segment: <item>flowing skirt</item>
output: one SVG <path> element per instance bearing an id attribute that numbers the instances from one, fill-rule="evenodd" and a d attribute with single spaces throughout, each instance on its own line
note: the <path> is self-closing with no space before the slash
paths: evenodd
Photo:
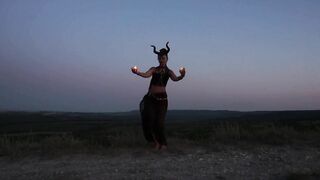
<path id="1" fill-rule="evenodd" d="M 142 122 L 143 133 L 145 138 L 148 142 L 157 142 L 162 145 L 167 145 L 167 143 L 164 131 L 164 123 L 168 106 L 167 94 L 165 93 L 153 94 L 149 93 L 144 96 L 144 97 L 140 103 L 140 111 Z"/>

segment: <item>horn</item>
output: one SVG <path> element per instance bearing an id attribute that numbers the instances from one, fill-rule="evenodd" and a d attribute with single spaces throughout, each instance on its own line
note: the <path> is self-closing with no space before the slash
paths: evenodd
<path id="1" fill-rule="evenodd" d="M 169 53 L 170 49 L 168 45 L 169 42 L 167 42 L 166 45 L 167 49 L 167 53 Z"/>
<path id="2" fill-rule="evenodd" d="M 153 45 L 150 46 L 153 47 L 153 52 L 158 55 L 160 54 L 158 53 L 160 52 L 156 51 L 156 47 Z"/>

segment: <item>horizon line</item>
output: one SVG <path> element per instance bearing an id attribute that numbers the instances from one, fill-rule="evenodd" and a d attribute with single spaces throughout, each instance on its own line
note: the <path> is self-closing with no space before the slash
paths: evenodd
<path id="1" fill-rule="evenodd" d="M 122 113 L 139 112 L 139 109 L 134 109 L 136 110 L 120 111 L 72 111 L 54 110 L 0 110 L 0 113 L 11 112 L 16 112 L 35 113 L 42 113 L 40 112 L 46 113 L 44 112 L 49 113 L 49 112 L 53 113 L 99 113 L 103 114 L 108 113 Z M 233 110 L 219 109 L 213 110 L 215 109 L 170 109 L 172 110 L 168 110 L 168 112 L 171 111 L 219 111 L 238 112 L 271 112 L 298 111 L 320 111 L 320 109 L 301 109 L 297 110 L 291 109 L 271 110 L 244 110 L 246 111 L 238 110 Z"/>

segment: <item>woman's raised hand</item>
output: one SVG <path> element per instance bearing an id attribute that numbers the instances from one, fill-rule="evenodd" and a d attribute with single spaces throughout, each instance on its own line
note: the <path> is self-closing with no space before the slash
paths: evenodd
<path id="1" fill-rule="evenodd" d="M 181 76 L 185 76 L 185 74 L 186 72 L 184 67 L 181 67 L 179 70 L 179 71 L 181 75 Z"/>
<path id="2" fill-rule="evenodd" d="M 138 70 L 137 66 L 135 66 L 131 68 L 131 71 L 135 74 L 139 73 L 138 72 Z"/>

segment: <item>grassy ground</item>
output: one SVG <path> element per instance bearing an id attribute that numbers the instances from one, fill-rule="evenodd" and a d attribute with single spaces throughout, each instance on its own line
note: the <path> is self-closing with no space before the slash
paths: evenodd
<path id="1" fill-rule="evenodd" d="M 320 120 L 297 120 L 293 121 L 267 120 L 227 120 L 215 121 L 166 123 L 166 133 L 169 145 L 168 150 L 163 152 L 155 151 L 146 144 L 139 121 L 132 122 L 126 121 L 80 120 L 57 120 L 44 121 L 40 119 L 36 121 L 17 121 L 13 123 L 4 122 L 0 128 L 0 179 L 115 179 L 154 179 L 261 179 L 319 179 L 320 135 Z"/>
<path id="2" fill-rule="evenodd" d="M 137 147 L 144 146 L 146 143 L 143 137 L 140 123 L 121 124 L 117 123 L 104 123 L 94 126 L 92 126 L 88 129 L 69 131 L 47 131 L 51 129 L 47 127 L 43 130 L 14 133 L 3 133 L 0 137 L 0 155 L 7 156 L 14 158 L 25 156 L 29 154 L 48 155 L 56 155 L 70 153 L 98 153 L 110 149 Z M 175 139 L 179 143 L 190 143 L 198 146 L 211 147 L 217 144 L 233 144 L 237 145 L 246 144 L 251 144 L 284 145 L 291 144 L 313 146 L 319 146 L 320 142 L 320 121 L 298 121 L 293 123 L 289 122 L 263 121 L 220 121 L 220 122 L 192 123 L 171 123 L 166 125 L 166 132 L 168 140 Z"/>

